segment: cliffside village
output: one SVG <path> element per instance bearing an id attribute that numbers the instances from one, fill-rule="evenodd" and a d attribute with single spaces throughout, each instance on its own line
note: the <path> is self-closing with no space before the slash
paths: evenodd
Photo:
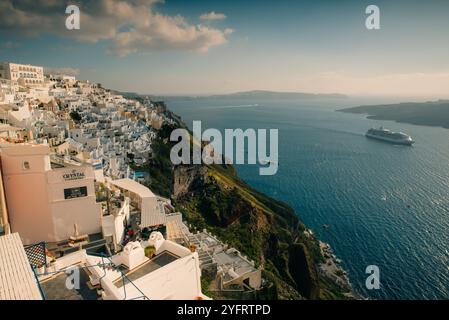
<path id="1" fill-rule="evenodd" d="M 150 179 L 148 172 L 131 170 L 147 163 L 152 155 L 152 144 L 163 124 L 172 121 L 167 115 L 165 104 L 145 98 L 140 102 L 104 88 L 100 84 L 79 80 L 68 74 L 44 74 L 44 67 L 3 62 L 0 69 L 0 300 L 15 299 L 113 299 L 210 299 L 202 290 L 201 276 L 211 279 L 207 291 L 242 297 L 242 293 L 253 293 L 263 288 L 261 269 L 237 250 L 229 247 L 207 231 L 191 233 L 180 212 L 176 212 L 170 200 L 153 193 L 144 183 Z"/>

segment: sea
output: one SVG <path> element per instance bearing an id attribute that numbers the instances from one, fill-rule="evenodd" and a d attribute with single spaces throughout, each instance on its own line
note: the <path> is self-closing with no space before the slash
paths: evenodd
<path id="1" fill-rule="evenodd" d="M 369 299 L 449 299 L 449 129 L 367 119 L 365 115 L 336 112 L 343 107 L 401 101 L 393 98 L 301 99 L 274 99 L 260 97 L 240 98 L 230 96 L 192 99 L 167 99 L 169 109 L 180 115 L 185 123 L 191 127 L 194 120 L 202 120 L 202 128 L 231 129 L 279 129 L 279 157 L 277 174 L 270 176 L 260 176 L 258 165 L 237 165 L 238 173 L 248 184 L 271 197 L 284 201 L 293 207 L 303 222 L 321 240 L 330 244 L 347 273 L 353 288 L 361 295 Z M 364 136 L 368 128 L 381 126 L 410 134 L 416 142 L 412 147 L 394 145 L 369 139 Z M 370 274 L 366 272 L 368 266 L 378 266 L 380 288 L 367 289 L 366 281 Z"/>

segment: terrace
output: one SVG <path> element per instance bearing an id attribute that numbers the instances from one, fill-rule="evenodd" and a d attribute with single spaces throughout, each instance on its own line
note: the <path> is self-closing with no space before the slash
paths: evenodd
<path id="1" fill-rule="evenodd" d="M 111 300 L 158 299 L 185 299 L 208 298 L 202 295 L 200 280 L 201 273 L 197 254 L 173 242 L 164 239 L 159 232 L 152 232 L 149 241 L 137 242 L 131 242 L 127 244 L 121 253 L 106 259 L 92 256 L 87 257 L 88 270 L 91 274 L 90 278 L 91 284 L 102 287 L 102 299 Z M 153 247 L 155 256 L 150 258 L 146 257 L 144 248 L 149 246 Z M 111 265 L 103 265 L 108 261 Z"/>
<path id="2" fill-rule="evenodd" d="M 69 275 L 64 272 L 60 272 L 55 275 L 49 279 L 41 282 L 41 286 L 46 300 L 98 300 L 98 295 L 97 290 L 88 284 L 89 280 L 89 274 L 86 269 L 80 266 L 78 270 L 79 270 L 79 286 L 72 289 L 70 289 L 66 286 Z"/>
<path id="3" fill-rule="evenodd" d="M 120 288 L 129 283 L 133 281 L 137 280 L 154 271 L 167 265 L 180 258 L 180 257 L 168 251 L 164 251 L 156 256 L 156 257 L 146 262 L 140 266 L 133 270 L 129 270 L 126 274 L 127 268 L 123 268 L 123 266 L 119 267 L 120 270 L 125 273 L 126 277 L 123 277 L 114 283 L 118 288 Z"/>

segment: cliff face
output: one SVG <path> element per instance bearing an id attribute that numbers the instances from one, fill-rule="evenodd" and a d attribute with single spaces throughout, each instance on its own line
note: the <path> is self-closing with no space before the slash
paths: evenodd
<path id="1" fill-rule="evenodd" d="M 274 283 L 277 297 L 281 299 L 318 299 L 329 289 L 317 274 L 316 265 L 322 258 L 317 241 L 304 235 L 305 228 L 292 208 L 253 189 L 238 177 L 233 167 L 229 165 L 189 165 L 173 166 L 169 160 L 169 154 L 172 144 L 168 138 L 173 127 L 164 126 L 160 131 L 158 140 L 154 143 L 155 156 L 149 164 L 152 180 L 149 186 L 156 190 L 165 190 L 173 195 L 173 203 L 192 227 L 198 230 L 207 229 L 216 235 L 223 241 L 238 249 L 255 261 L 257 265 L 263 266 L 264 278 Z M 333 287 L 331 297 L 342 297 L 340 292 Z M 168 179 L 166 174 L 172 174 Z"/>
<path id="2" fill-rule="evenodd" d="M 259 265 L 263 266 L 266 277 L 275 283 L 279 298 L 298 299 L 303 297 L 314 299 L 319 298 L 319 283 L 313 260 L 308 252 L 306 244 L 299 242 L 303 228 L 294 212 L 284 204 L 268 198 L 254 190 L 238 178 L 231 166 L 177 166 L 174 171 L 174 200 L 191 224 L 200 228 L 207 228 L 217 235 L 226 242 L 247 254 Z"/>
<path id="3" fill-rule="evenodd" d="M 320 299 L 320 289 L 317 272 L 315 267 L 309 254 L 307 247 L 302 243 L 294 243 L 290 248 L 289 269 L 291 272 L 296 284 L 299 291 L 309 299 Z"/>
<path id="4" fill-rule="evenodd" d="M 174 176 L 173 197 L 175 199 L 182 197 L 184 195 L 194 191 L 197 185 L 202 185 L 207 177 L 207 171 L 205 166 L 189 166 L 191 167 L 183 166 L 177 166 L 174 172 Z"/>
<path id="5" fill-rule="evenodd" d="M 183 213 L 187 221 L 198 229 L 207 228 L 228 244 L 239 249 L 264 268 L 268 272 L 272 273 L 273 281 L 277 282 L 279 294 L 286 298 L 300 298 L 299 294 L 293 286 L 295 282 L 289 273 L 287 262 L 288 249 L 293 230 L 283 230 L 285 240 L 281 241 L 276 217 L 271 210 L 262 204 L 251 192 L 240 185 L 241 181 L 237 181 L 232 167 L 210 166 L 177 166 L 174 172 L 174 187 L 175 203 Z"/>

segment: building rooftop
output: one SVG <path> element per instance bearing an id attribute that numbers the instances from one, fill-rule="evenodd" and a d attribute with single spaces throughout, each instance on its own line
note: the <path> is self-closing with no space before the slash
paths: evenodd
<path id="1" fill-rule="evenodd" d="M 150 206 L 146 206 L 142 208 L 140 226 L 143 228 L 147 227 L 151 227 L 161 225 L 165 225 L 166 223 L 166 216 L 163 205 L 162 203 L 158 201 L 155 207 Z"/>
<path id="2" fill-rule="evenodd" d="M 182 220 L 182 214 L 178 212 L 179 213 L 174 213 L 167 216 L 166 231 L 168 240 L 177 241 L 184 241 L 188 240 L 189 230 Z"/>
<path id="3" fill-rule="evenodd" d="M 57 274 L 53 277 L 41 283 L 41 286 L 45 296 L 45 300 L 98 300 L 97 290 L 91 286 L 88 286 L 89 276 L 86 270 L 81 265 L 78 270 L 79 270 L 79 288 L 69 289 L 66 284 L 67 282 L 68 276 L 65 272 L 61 272 Z"/>
<path id="4" fill-rule="evenodd" d="M 225 252 L 225 251 L 219 253 L 214 256 L 214 258 L 217 262 L 219 266 L 223 266 L 232 267 L 235 273 L 240 276 L 248 272 L 251 272 L 257 270 L 254 266 L 249 263 L 248 261 L 241 257 L 238 251 L 229 250 Z"/>
<path id="5" fill-rule="evenodd" d="M 15 131 L 20 131 L 24 129 L 16 127 L 15 127 L 8 124 L 0 124 L 0 132 Z"/>
<path id="6" fill-rule="evenodd" d="M 7 155 L 15 156 L 20 155 L 18 156 L 29 155 L 47 155 L 50 153 L 50 149 L 48 145 L 38 144 L 23 143 L 21 144 L 15 144 L 8 146 L 3 147 L 1 152 Z"/>
<path id="7" fill-rule="evenodd" d="M 125 272 L 126 278 L 122 278 L 118 280 L 115 284 L 118 288 L 122 287 L 125 283 L 125 285 L 131 281 L 134 281 L 162 267 L 171 263 L 179 258 L 178 256 L 168 251 L 164 251 L 151 260 L 148 261 L 136 269 L 132 270 L 128 273 Z"/>
<path id="8" fill-rule="evenodd" d="M 131 179 L 127 178 L 124 179 L 114 180 L 110 182 L 113 185 L 117 187 L 122 189 L 127 190 L 138 195 L 143 198 L 146 197 L 155 197 L 155 196 L 151 191 L 151 190 L 139 183 Z"/>
<path id="9" fill-rule="evenodd" d="M 18 233 L 14 233 L 0 237 L 0 300 L 42 300 L 42 298 L 37 280 L 31 267 L 21 240 Z"/>

